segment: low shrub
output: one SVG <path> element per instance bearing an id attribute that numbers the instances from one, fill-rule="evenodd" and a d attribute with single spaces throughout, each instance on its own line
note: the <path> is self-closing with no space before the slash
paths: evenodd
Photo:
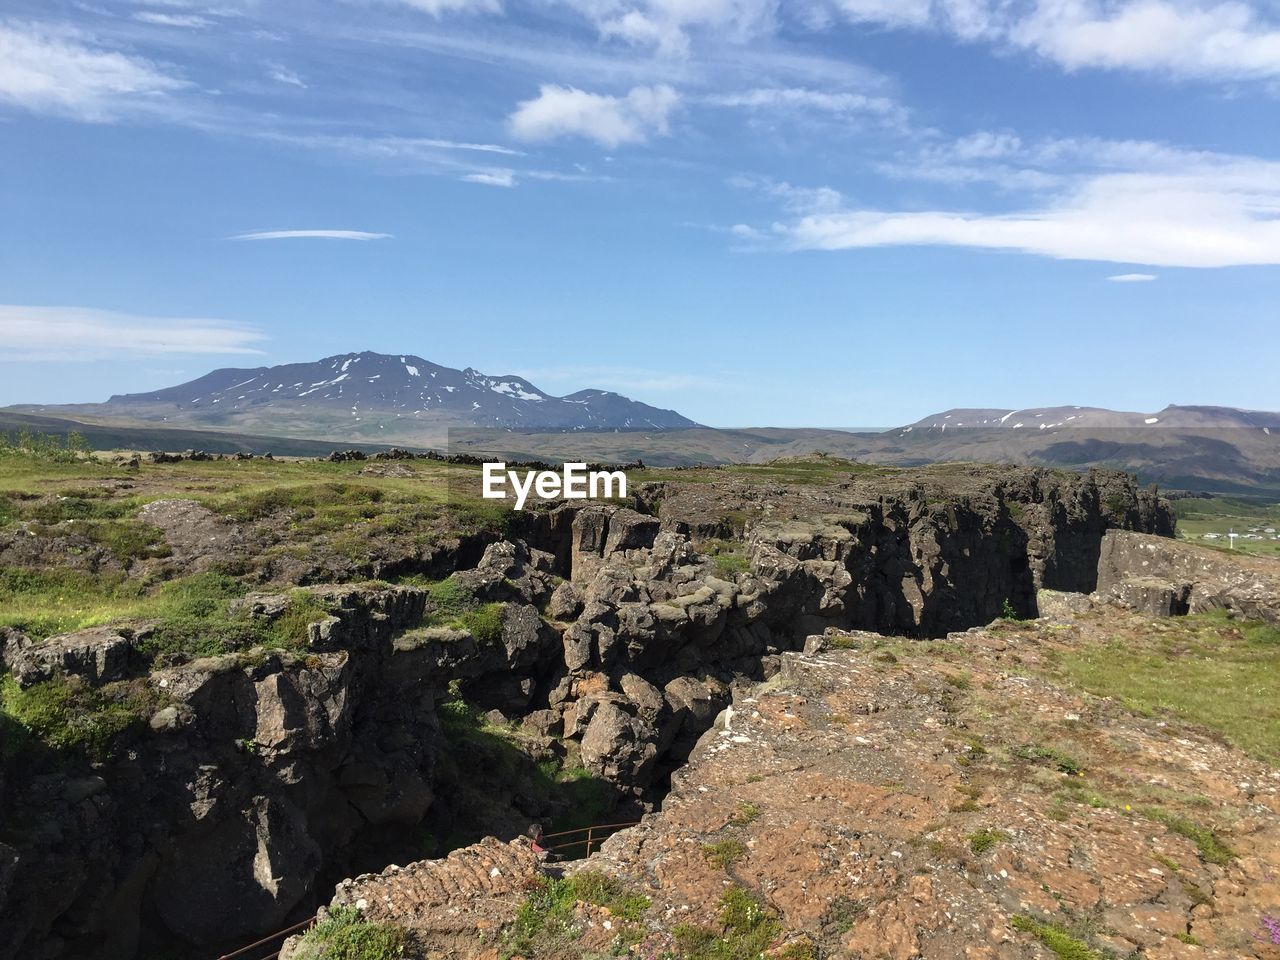
<path id="1" fill-rule="evenodd" d="M 296 955 L 299 960 L 393 960 L 404 956 L 406 941 L 405 931 L 397 925 L 388 923 L 371 923 L 362 920 L 356 907 L 342 907 L 329 912 L 326 918 L 307 931 L 303 937 L 301 947 Z"/>

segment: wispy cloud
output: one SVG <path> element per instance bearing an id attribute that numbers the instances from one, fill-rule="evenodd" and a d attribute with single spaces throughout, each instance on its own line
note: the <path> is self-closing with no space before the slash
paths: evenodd
<path id="1" fill-rule="evenodd" d="M 904 108 L 890 97 L 871 96 L 855 92 L 788 87 L 765 87 L 723 94 L 713 94 L 706 97 L 705 102 L 715 105 L 753 110 L 776 110 L 793 112 L 814 111 L 840 115 L 863 115 L 904 123 L 907 113 Z"/>
<path id="2" fill-rule="evenodd" d="M 210 319 L 149 317 L 80 307 L 0 305 L 0 338 L 6 345 L 0 360 L 17 362 L 46 359 L 62 361 L 177 354 L 243 355 L 262 353 L 253 346 L 268 337 L 251 327 L 227 321 Z"/>
<path id="3" fill-rule="evenodd" d="M 0 22 L 0 99 L 32 111 L 56 113 L 90 121 L 107 121 L 131 109 L 141 108 L 190 85 L 149 60 L 93 46 L 72 31 L 39 25 Z"/>
<path id="4" fill-rule="evenodd" d="M 508 188 L 515 186 L 515 172 L 509 169 L 500 169 L 466 174 L 460 178 L 465 182 Z"/>
<path id="5" fill-rule="evenodd" d="M 380 2 L 384 4 L 403 6 L 418 10 L 438 18 L 446 14 L 459 13 L 499 13 L 503 9 L 500 0 L 349 0 L 349 2 Z"/>
<path id="6" fill-rule="evenodd" d="M 1033 195 L 1020 208 L 999 212 L 947 209 L 891 210 L 851 207 L 842 196 L 825 190 L 808 192 L 783 184 L 754 182 L 757 187 L 777 197 L 797 218 L 773 225 L 772 237 L 793 248 L 834 250 L 889 246 L 932 245 L 1015 251 L 1054 258 L 1185 267 L 1280 264 L 1280 163 L 1248 157 L 1179 150 L 1160 144 L 1133 141 L 1057 140 L 1027 145 L 1012 135 L 1002 138 L 966 138 L 943 147 L 929 148 L 918 165 L 904 164 L 899 175 L 937 181 L 947 176 L 999 180 L 1005 188 Z"/>
<path id="7" fill-rule="evenodd" d="M 306 89 L 307 85 L 297 73 L 285 67 L 275 64 L 268 64 L 268 76 L 273 80 L 281 84 L 297 87 L 301 89 Z"/>
<path id="8" fill-rule="evenodd" d="M 547 140 L 568 136 L 590 139 L 608 148 L 644 142 L 652 135 L 668 133 L 668 117 L 681 101 L 677 92 L 669 86 L 635 87 L 624 97 L 596 94 L 569 87 L 548 84 L 541 87 L 538 97 L 521 103 L 508 120 L 512 135 L 523 140 Z"/>
<path id="9" fill-rule="evenodd" d="M 140 11 L 133 14 L 133 19 L 140 22 L 155 25 L 189 29 L 204 29 L 213 25 L 213 21 L 204 16 L 193 14 L 175 14 L 152 11 Z"/>
<path id="10" fill-rule="evenodd" d="M 286 239 L 317 239 L 363 241 L 370 241 L 391 238 L 391 234 L 346 230 L 280 230 L 254 232 L 237 235 L 227 238 L 231 240 L 244 241 L 279 240 Z"/>
<path id="11" fill-rule="evenodd" d="M 1107 277 L 1107 281 L 1118 283 L 1134 283 L 1151 282 L 1157 280 L 1158 276 L 1154 274 L 1140 273 L 1126 273 Z"/>
<path id="12" fill-rule="evenodd" d="M 713 28 L 721 38 L 742 42 L 761 34 L 772 32 L 777 24 L 777 0 L 713 0 L 709 2 L 670 0 L 624 0 L 602 3 L 597 0 L 567 0 L 568 4 L 590 20 L 603 37 L 621 39 L 636 46 L 653 48 L 666 57 L 684 57 L 690 52 L 692 31 Z"/>
<path id="13" fill-rule="evenodd" d="M 1016 5 L 1003 0 L 832 0 L 828 9 L 852 21 L 897 29 L 927 30 L 948 33 L 965 42 L 983 42 L 1036 54 L 1069 71 L 1086 68 L 1123 69 L 1192 78 L 1219 79 L 1275 78 L 1280 75 L 1280 26 L 1259 5 L 1237 1 L 1204 3 L 1193 0 L 1037 0 Z"/>

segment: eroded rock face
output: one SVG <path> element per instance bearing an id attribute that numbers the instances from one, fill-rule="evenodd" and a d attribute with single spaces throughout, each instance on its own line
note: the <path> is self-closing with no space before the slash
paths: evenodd
<path id="1" fill-rule="evenodd" d="M 1280 906 L 1280 773 L 1188 725 L 1138 715 L 1052 680 L 1061 655 L 1169 626 L 1099 603 L 1079 615 L 1061 611 L 1052 622 L 996 624 L 886 658 L 886 637 L 834 631 L 780 657 L 778 674 L 738 699 L 730 719 L 705 733 L 686 766 L 675 774 L 662 810 L 610 838 L 596 855 L 567 869 L 600 871 L 653 902 L 643 917 L 641 956 L 672 949 L 678 924 L 722 934 L 720 897 L 736 887 L 778 921 L 772 948 L 804 947 L 818 955 L 923 960 L 1039 960 L 1048 954 L 1026 923 L 1060 927 L 1059 946 L 1078 955 L 1271 960 L 1276 954 L 1265 922 Z M 345 882 L 332 905 L 357 905 L 368 920 L 404 926 L 413 957 L 491 958 L 524 899 L 526 846 L 489 841 L 451 856 Z M 618 932 L 618 917 L 579 907 L 581 949 L 605 954 Z M 1208 831 L 1235 855 L 1223 859 L 1202 847 Z M 622 713 L 600 706 L 590 721 L 602 715 L 623 726 Z"/>
<path id="2" fill-rule="evenodd" d="M 1271 560 L 1241 556 L 1230 556 L 1163 537 L 1150 536 L 1131 531 L 1112 530 L 1102 538 L 1097 591 L 1135 609 L 1155 615 L 1168 616 L 1222 609 L 1243 617 L 1280 622 L 1280 574 Z"/>
<path id="3" fill-rule="evenodd" d="M 455 578 L 478 602 L 503 604 L 500 639 L 477 637 L 451 623 L 422 623 L 432 607 L 425 589 L 325 585 L 312 590 L 332 615 L 311 627 L 307 652 L 210 657 L 136 677 L 156 695 L 156 709 L 91 788 L 57 777 L 41 782 L 0 779 L 6 809 L 38 811 L 42 827 L 23 839 L 9 881 L 0 868 L 0 954 L 93 960 L 131 956 L 139 938 L 138 916 L 151 918 L 142 935 L 230 947 L 306 912 L 322 876 L 349 863 L 387 863 L 442 806 L 437 766 L 442 741 L 437 706 L 452 684 L 497 722 L 522 720 L 526 746 L 539 757 L 582 766 L 635 802 L 646 803 L 730 701 L 734 684 L 771 675 L 810 634 L 845 627 L 931 635 L 992 620 L 1007 599 L 1033 613 L 1038 586 L 1087 591 L 1095 585 L 1086 565 L 1108 523 L 1162 524 L 1160 506 L 1119 478 L 973 468 L 949 492 L 935 482 L 851 480 L 832 489 L 749 491 L 759 511 L 743 531 L 737 518 L 741 486 L 668 493 L 659 518 L 630 509 L 565 506 L 522 519 L 527 538 L 489 544 Z M 72 657 L 9 634 L 3 653 L 103 678 L 116 675 L 107 637 Z M 266 592 L 246 598 L 245 609 L 257 617 L 279 616 L 280 598 Z M 174 508 L 154 519 L 197 527 L 209 519 Z M 702 535 L 727 538 L 715 554 Z M 503 826 L 530 815 L 515 807 Z"/>
<path id="4" fill-rule="evenodd" d="M 3 647 L 3 664 L 23 688 L 49 679 L 57 673 L 80 677 L 94 686 L 124 677 L 128 668 L 131 648 L 131 642 L 116 630 L 100 627 L 54 636 L 39 643 L 33 642 L 16 631 L 10 631 Z"/>

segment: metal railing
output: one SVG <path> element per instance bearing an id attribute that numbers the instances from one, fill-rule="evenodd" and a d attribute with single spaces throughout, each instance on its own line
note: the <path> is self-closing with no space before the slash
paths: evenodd
<path id="1" fill-rule="evenodd" d="M 316 922 L 317 916 L 313 915 L 307 919 L 283 930 L 274 933 L 225 955 L 220 956 L 217 960 L 236 960 L 257 949 L 275 944 L 277 949 L 273 952 L 265 956 L 256 957 L 255 960 L 276 960 L 283 945 L 283 939 L 294 933 L 310 927 Z"/>
<path id="2" fill-rule="evenodd" d="M 588 857 L 608 838 L 621 830 L 638 825 L 639 821 L 622 823 L 597 825 L 542 835 L 543 845 L 546 849 L 557 853 L 575 847 L 585 847 L 584 858 Z M 315 924 L 318 916 L 314 915 L 305 920 L 217 958 L 217 960 L 249 960 L 247 955 L 258 949 L 275 945 L 276 949 L 267 955 L 253 957 L 252 960 L 277 960 L 284 939 Z M 546 843 L 557 839 L 559 843 Z M 581 837 L 567 840 L 561 838 Z"/>
<path id="3" fill-rule="evenodd" d="M 585 848 L 584 858 L 589 857 L 593 851 L 609 837 L 621 830 L 638 825 L 639 821 L 614 824 L 596 825 L 550 834 L 544 834 L 542 838 L 546 849 L 556 852 L 560 852 L 566 849 L 581 846 Z M 582 835 L 580 839 L 566 840 L 556 843 L 546 843 L 547 840 Z"/>

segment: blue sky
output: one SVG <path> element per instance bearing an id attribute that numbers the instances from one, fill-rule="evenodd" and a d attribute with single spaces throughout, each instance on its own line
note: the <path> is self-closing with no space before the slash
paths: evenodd
<path id="1" fill-rule="evenodd" d="M 610 388 L 715 425 L 860 426 L 905 423 L 945 407 L 1080 404 L 1153 411 L 1174 402 L 1280 409 L 1280 3 L 1197 0 L 356 0 L 6 0 L 0 13 L 0 402 L 77 402 L 182 382 L 217 366 L 258 366 L 368 348 L 527 377 L 549 392 Z"/>

